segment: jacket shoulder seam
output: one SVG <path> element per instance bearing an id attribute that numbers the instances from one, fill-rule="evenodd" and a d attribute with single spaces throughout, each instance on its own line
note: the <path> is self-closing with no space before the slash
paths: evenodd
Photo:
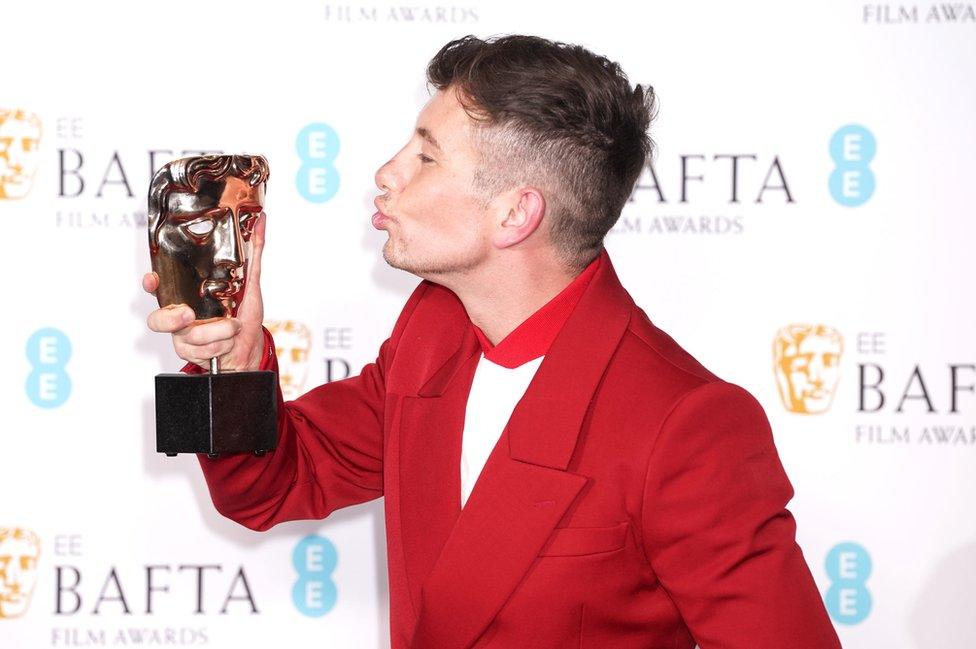
<path id="1" fill-rule="evenodd" d="M 681 373 L 707 383 L 721 381 L 721 379 L 703 375 L 678 365 L 664 354 L 649 340 L 634 328 L 633 324 L 633 318 L 631 318 L 631 323 L 628 327 L 627 331 L 631 334 L 656 356 Z"/>

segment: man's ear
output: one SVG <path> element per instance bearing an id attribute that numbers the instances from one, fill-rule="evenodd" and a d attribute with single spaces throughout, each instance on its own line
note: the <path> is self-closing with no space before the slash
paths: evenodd
<path id="1" fill-rule="evenodd" d="M 544 195 L 538 188 L 526 186 L 515 190 L 515 196 L 510 205 L 508 212 L 498 226 L 492 237 L 492 244 L 498 248 L 506 248 L 519 243 L 529 237 L 541 224 L 546 212 L 546 203 Z"/>

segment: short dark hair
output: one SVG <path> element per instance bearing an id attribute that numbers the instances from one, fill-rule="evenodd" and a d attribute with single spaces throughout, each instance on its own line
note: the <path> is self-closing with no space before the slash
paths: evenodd
<path id="1" fill-rule="evenodd" d="M 429 63 L 426 80 L 438 90 L 453 88 L 466 112 L 475 120 L 484 166 L 475 176 L 475 187 L 482 192 L 486 203 L 501 191 L 524 182 L 536 183 L 546 191 L 549 237 L 567 264 L 578 270 L 600 252 L 604 238 L 618 217 L 655 145 L 647 130 L 656 113 L 656 99 L 652 85 L 632 87 L 619 64 L 579 46 L 526 35 L 509 35 L 480 39 L 470 34 L 445 44 Z"/>

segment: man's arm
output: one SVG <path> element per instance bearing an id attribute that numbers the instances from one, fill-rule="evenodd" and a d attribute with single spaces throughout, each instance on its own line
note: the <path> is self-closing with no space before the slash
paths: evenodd
<path id="1" fill-rule="evenodd" d="M 404 327 L 425 289 L 422 282 L 407 301 L 390 336 L 381 346 L 376 361 L 365 365 L 359 375 L 321 385 L 295 400 L 284 402 L 280 386 L 276 387 L 278 406 L 278 447 L 264 456 L 232 455 L 212 459 L 203 454 L 198 456 L 215 507 L 221 514 L 251 529 L 263 531 L 283 521 L 324 518 L 337 509 L 383 496 L 384 417 L 386 394 L 386 374 L 391 364 Z M 264 329 L 264 348 L 260 369 L 278 372 L 271 333 Z M 204 373 L 199 366 L 189 362 L 182 370 L 188 373 Z"/>
<path id="2" fill-rule="evenodd" d="M 768 420 L 760 404 L 745 390 L 730 383 L 716 382 L 700 386 L 683 396 L 663 423 L 647 467 L 642 517 L 644 550 L 653 569 L 672 598 L 701 649 L 837 649 L 840 644 L 799 546 L 795 542 L 796 522 L 785 506 L 795 493 L 777 454 Z"/>

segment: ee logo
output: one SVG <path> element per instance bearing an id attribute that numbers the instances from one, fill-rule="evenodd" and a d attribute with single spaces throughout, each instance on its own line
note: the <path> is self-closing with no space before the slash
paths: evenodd
<path id="1" fill-rule="evenodd" d="M 310 123 L 299 132 L 296 141 L 296 150 L 302 163 L 296 176 L 296 183 L 299 194 L 306 200 L 313 203 L 322 203 L 331 199 L 339 189 L 339 175 L 334 165 L 334 161 L 339 151 L 339 139 L 335 129 L 324 123 Z"/>
<path id="2" fill-rule="evenodd" d="M 62 331 L 52 328 L 42 328 L 31 335 L 27 342 L 26 353 L 32 369 L 26 381 L 26 391 L 29 399 L 37 406 L 43 408 L 55 408 L 63 404 L 71 393 L 71 381 L 65 369 L 71 355 L 71 345 L 69 339 Z"/>
<path id="3" fill-rule="evenodd" d="M 869 166 L 876 154 L 876 141 L 871 132 L 861 125 L 850 124 L 842 127 L 833 134 L 829 144 L 830 156 L 836 165 L 829 179 L 829 187 L 831 195 L 838 204 L 851 207 L 860 206 L 871 198 L 875 188 L 875 176 Z"/>
<path id="4" fill-rule="evenodd" d="M 337 588 L 331 577 L 337 563 L 337 552 L 335 546 L 326 538 L 315 535 L 309 535 L 302 539 L 296 546 L 293 553 L 293 565 L 299 577 L 292 589 L 292 598 L 295 606 L 304 616 L 317 617 L 324 615 L 334 607 L 337 597 Z"/>
<path id="5" fill-rule="evenodd" d="M 826 607 L 831 618 L 839 623 L 851 625 L 862 622 L 871 611 L 872 601 L 870 593 L 865 583 L 871 574 L 872 566 L 868 553 L 863 546 L 852 542 L 844 542 L 833 547 L 829 552 L 826 559 L 826 571 L 832 583 L 826 594 Z"/>

